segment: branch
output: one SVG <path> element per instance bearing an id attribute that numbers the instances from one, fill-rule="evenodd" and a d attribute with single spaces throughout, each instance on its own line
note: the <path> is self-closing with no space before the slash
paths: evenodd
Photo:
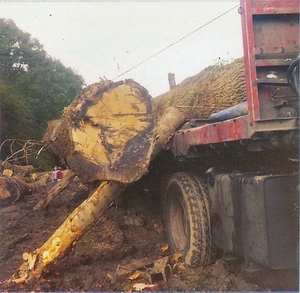
<path id="1" fill-rule="evenodd" d="M 2 168 L 8 162 L 13 162 L 21 159 L 25 159 L 27 164 L 28 164 L 28 157 L 37 151 L 37 147 L 39 147 L 44 144 L 43 143 L 42 141 L 30 140 L 10 139 L 6 139 L 1 143 L 0 148 L 0 152 L 4 146 L 9 143 L 10 154 L 1 164 Z"/>

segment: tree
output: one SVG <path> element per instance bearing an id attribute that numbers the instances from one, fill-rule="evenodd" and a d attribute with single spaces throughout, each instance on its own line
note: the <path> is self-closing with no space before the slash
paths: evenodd
<path id="1" fill-rule="evenodd" d="M 84 81 L 82 77 L 75 73 L 71 68 L 67 68 L 58 60 L 52 59 L 44 50 L 42 46 L 37 39 L 31 38 L 30 34 L 24 32 L 19 29 L 12 20 L 0 19 L 0 88 L 1 114 L 0 137 L 0 143 L 6 139 L 10 138 L 25 139 L 40 139 L 47 126 L 47 121 L 60 118 L 62 109 L 70 104 L 77 94 L 82 88 Z M 3 149 L 1 154 L 2 158 L 6 155 Z"/>

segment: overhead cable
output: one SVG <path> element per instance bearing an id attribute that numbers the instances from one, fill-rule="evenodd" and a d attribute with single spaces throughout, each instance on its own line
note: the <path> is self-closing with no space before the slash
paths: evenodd
<path id="1" fill-rule="evenodd" d="M 114 80 L 120 77 L 134 69 L 144 63 L 161 53 L 166 50 L 183 40 L 201 29 L 225 15 L 231 11 L 239 6 L 240 5 L 235 5 L 235 6 L 221 14 L 203 25 L 199 27 L 193 31 L 171 44 L 157 52 L 144 60 L 140 62 L 124 72 L 120 74 L 111 80 Z"/>

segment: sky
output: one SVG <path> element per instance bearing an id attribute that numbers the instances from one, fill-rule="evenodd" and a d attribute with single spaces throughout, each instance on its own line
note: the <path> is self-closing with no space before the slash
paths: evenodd
<path id="1" fill-rule="evenodd" d="M 147 89 L 153 98 L 169 90 L 168 73 L 174 73 L 177 85 L 188 77 L 195 75 L 207 67 L 222 61 L 229 61 L 243 56 L 241 24 L 240 15 L 238 11 L 239 0 L 226 1 L 200 0 L 196 2 L 138 1 L 79 1 L 75 2 L 63 1 L 52 2 L 44 1 L 40 2 L 22 1 L 0 1 L 0 18 L 12 19 L 19 29 L 30 34 L 32 38 L 36 38 L 43 45 L 45 50 L 52 58 L 60 60 L 64 66 L 69 67 L 84 78 L 86 85 L 97 82 L 102 78 L 116 81 L 127 79 L 132 79 L 139 83 Z"/>

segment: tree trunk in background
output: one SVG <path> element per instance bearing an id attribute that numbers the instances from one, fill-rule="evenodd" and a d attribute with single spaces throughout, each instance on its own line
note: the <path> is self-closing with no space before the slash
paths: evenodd
<path id="1" fill-rule="evenodd" d="M 38 188 L 46 186 L 48 180 L 50 175 L 46 174 L 45 174 L 39 178 L 40 179 L 35 182 L 31 183 L 27 183 L 19 178 L 14 176 L 10 177 L 2 176 L 0 178 L 0 206 L 6 206 L 11 204 L 18 200 L 19 198 L 31 193 Z"/>
<path id="2" fill-rule="evenodd" d="M 240 58 L 229 63 L 220 61 L 219 64 L 207 67 L 196 75 L 187 78 L 166 93 L 158 96 L 153 99 L 156 115 L 159 117 L 169 106 L 178 107 L 184 114 L 186 119 L 208 119 L 211 114 L 246 101 L 246 91 L 245 72 L 243 60 L 244 59 Z"/>
<path id="3" fill-rule="evenodd" d="M 8 177 L 2 176 L 4 177 L 0 177 L 0 205 L 3 206 L 10 204 L 16 201 L 23 195 L 25 195 L 31 193 L 33 189 L 30 185 L 26 183 L 15 177 Z"/>

